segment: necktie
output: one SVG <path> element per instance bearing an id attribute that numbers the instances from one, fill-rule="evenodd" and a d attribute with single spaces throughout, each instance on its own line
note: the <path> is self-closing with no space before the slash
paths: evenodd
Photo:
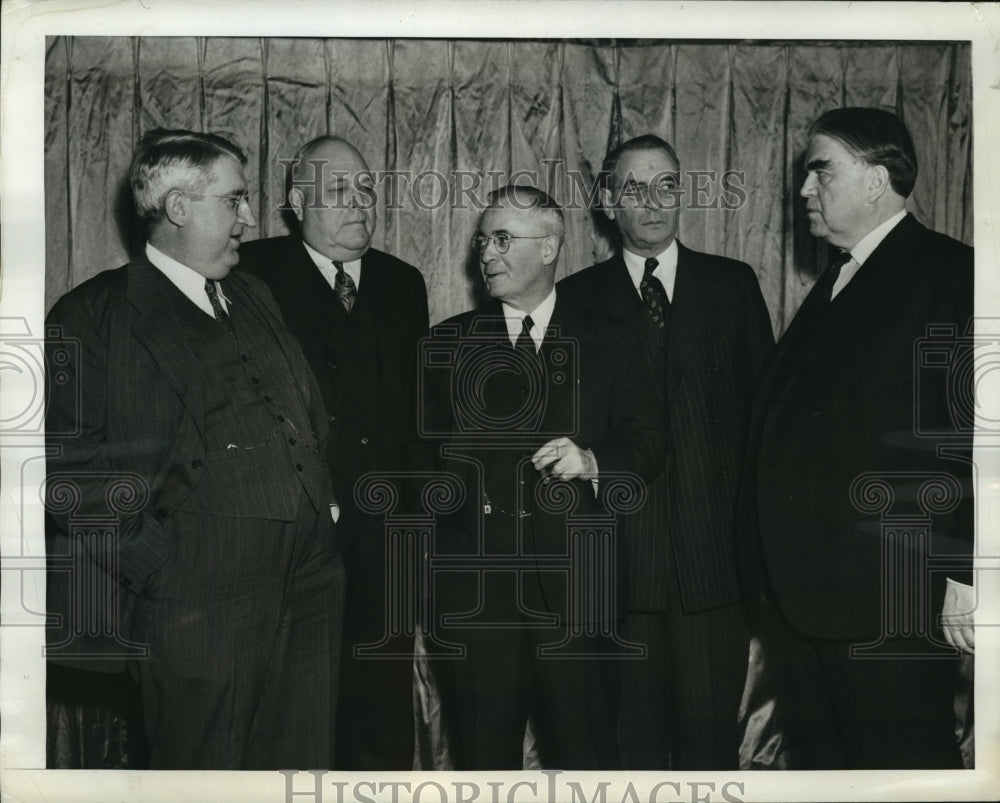
<path id="1" fill-rule="evenodd" d="M 641 295 L 654 326 L 661 330 L 665 329 L 670 317 L 670 303 L 662 282 L 653 273 L 660 263 L 654 258 L 649 258 L 645 260 L 643 277 L 640 286 Z"/>
<path id="2" fill-rule="evenodd" d="M 332 265 L 336 268 L 335 291 L 341 303 L 347 312 L 350 313 L 353 307 L 357 297 L 357 290 L 356 285 L 352 277 L 345 271 L 341 262 L 333 261 Z"/>
<path id="3" fill-rule="evenodd" d="M 525 351 L 532 356 L 536 354 L 534 341 L 530 333 L 533 323 L 531 315 L 522 318 L 522 330 L 519 334 L 515 343 L 515 348 L 520 351 Z"/>
<path id="4" fill-rule="evenodd" d="M 824 288 L 826 301 L 831 301 L 833 297 L 833 289 L 844 266 L 848 264 L 852 259 L 850 251 L 838 251 L 831 259 L 827 272 L 828 274 L 828 282 Z"/>
<path id="5" fill-rule="evenodd" d="M 205 286 L 205 291 L 208 297 L 216 319 L 224 326 L 231 335 L 235 336 L 235 329 L 229 315 L 220 302 L 218 295 L 218 290 L 215 282 L 210 279 L 206 279 Z"/>

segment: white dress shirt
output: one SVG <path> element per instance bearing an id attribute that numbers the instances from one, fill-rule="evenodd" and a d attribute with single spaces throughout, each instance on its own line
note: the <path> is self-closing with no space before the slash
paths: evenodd
<path id="1" fill-rule="evenodd" d="M 531 312 L 520 310 L 502 302 L 502 308 L 510 340 L 514 346 L 523 329 L 523 319 L 529 315 L 532 319 L 532 327 L 529 332 L 535 345 L 535 352 L 539 350 L 554 309 L 556 297 L 554 286 L 549 295 Z"/>
<path id="2" fill-rule="evenodd" d="M 309 244 L 303 241 L 306 251 L 332 289 L 336 289 L 336 278 L 337 270 L 333 265 L 333 261 L 312 248 Z M 345 272 L 353 279 L 356 288 L 360 288 L 361 274 L 361 259 L 341 263 Z"/>
<path id="3" fill-rule="evenodd" d="M 147 242 L 145 249 L 145 253 L 151 264 L 159 270 L 190 300 L 200 309 L 208 315 L 215 319 L 215 314 L 205 290 L 206 277 L 162 252 Z M 221 304 L 224 310 L 228 312 L 230 301 L 223 293 L 219 283 L 215 282 Z"/>
<path id="4" fill-rule="evenodd" d="M 893 228 L 901 222 L 906 215 L 906 211 L 902 210 L 878 226 L 870 232 L 850 250 L 851 260 L 842 266 L 840 273 L 831 291 L 831 299 L 836 297 L 853 278 L 865 262 Z"/>

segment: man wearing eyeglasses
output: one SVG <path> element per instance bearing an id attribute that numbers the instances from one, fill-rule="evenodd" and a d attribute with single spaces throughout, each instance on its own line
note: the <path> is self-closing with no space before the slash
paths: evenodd
<path id="1" fill-rule="evenodd" d="M 359 151 L 343 139 L 323 135 L 303 145 L 292 160 L 287 200 L 298 226 L 292 235 L 245 243 L 241 248 L 241 266 L 266 281 L 319 382 L 331 430 L 327 459 L 341 511 L 338 526 L 342 539 L 348 582 L 338 739 L 338 770 L 412 770 L 414 753 L 413 670 L 404 656 L 413 653 L 413 635 L 395 635 L 383 650 L 396 658 L 363 657 L 356 648 L 383 642 L 391 630 L 393 590 L 386 587 L 389 570 L 384 519 L 360 510 L 355 501 L 355 483 L 367 473 L 400 471 L 404 466 L 404 445 L 413 441 L 417 342 L 428 332 L 428 309 L 424 279 L 416 268 L 371 246 L 376 224 L 376 194 L 369 168 Z"/>
<path id="2" fill-rule="evenodd" d="M 650 133 L 624 142 L 606 155 L 602 168 L 604 213 L 614 222 L 622 243 L 619 255 L 560 281 L 559 292 L 588 309 L 610 314 L 631 324 L 654 367 L 660 414 L 668 422 L 668 465 L 650 486 L 649 502 L 629 524 L 629 608 L 626 631 L 631 640 L 648 646 L 647 660 L 624 663 L 621 738 L 625 769 L 732 770 L 738 767 L 737 716 L 747 669 L 748 635 L 741 615 L 733 522 L 741 455 L 747 431 L 751 385 L 774 342 L 769 318 L 754 271 L 744 263 L 691 250 L 677 240 L 683 191 L 679 160 L 671 145 Z"/>
<path id="3" fill-rule="evenodd" d="M 322 452 L 327 430 L 320 394 L 299 346 L 285 328 L 271 294 L 259 280 L 234 272 L 241 240 L 256 221 L 247 198 L 243 151 L 221 137 L 193 132 L 156 130 L 144 137 L 133 156 L 129 177 L 139 216 L 149 224 L 144 255 L 120 269 L 103 272 L 63 296 L 48 316 L 50 355 L 69 342 L 74 359 L 53 362 L 47 418 L 51 456 L 47 468 L 51 612 L 64 618 L 49 640 L 50 656 L 76 660 L 76 667 L 115 669 L 142 644 L 147 653 L 127 666 L 138 678 L 153 769 L 272 770 L 291 767 L 329 767 L 332 763 L 344 580 L 333 520 L 334 499 Z M 117 514 L 117 540 L 109 546 L 87 534 L 110 510 Z M 110 575 L 112 608 L 106 609 L 92 578 L 94 572 Z M 96 627 L 88 622 L 96 607 L 103 620 Z"/>
<path id="4" fill-rule="evenodd" d="M 624 326 L 603 315 L 587 315 L 556 292 L 553 279 L 564 235 L 563 211 L 546 193 L 532 187 L 508 186 L 491 194 L 473 243 L 491 302 L 437 325 L 425 351 L 421 420 L 433 467 L 459 477 L 465 493 L 453 513 L 438 517 L 434 555 L 448 556 L 453 568 L 434 576 L 434 625 L 437 641 L 461 645 L 464 657 L 434 662 L 455 770 L 522 769 L 522 744 L 529 715 L 542 767 L 583 770 L 616 769 L 619 765 L 615 735 L 621 643 L 616 634 L 623 563 L 604 505 L 627 474 L 632 495 L 641 495 L 645 482 L 663 465 L 664 439 L 647 369 Z"/>

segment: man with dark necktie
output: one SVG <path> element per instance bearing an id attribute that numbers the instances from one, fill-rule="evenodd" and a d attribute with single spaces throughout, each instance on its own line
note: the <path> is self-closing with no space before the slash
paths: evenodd
<path id="1" fill-rule="evenodd" d="M 464 657 L 434 661 L 455 769 L 521 769 L 525 727 L 530 716 L 541 766 L 568 769 L 616 769 L 619 765 L 615 735 L 620 647 L 616 623 L 622 612 L 623 556 L 607 528 L 606 497 L 626 473 L 635 482 L 635 494 L 663 463 L 664 434 L 652 391 L 648 366 L 623 325 L 601 314 L 585 314 L 554 290 L 554 273 L 564 234 L 563 211 L 546 193 L 532 187 L 508 186 L 491 194 L 473 243 L 491 302 L 436 326 L 425 353 L 421 418 L 428 444 L 427 466 L 453 473 L 466 493 L 454 512 L 438 517 L 434 554 L 452 560 L 453 569 L 434 576 L 434 633 L 440 641 L 462 645 Z"/>
<path id="2" fill-rule="evenodd" d="M 802 195 L 811 233 L 831 246 L 836 258 L 803 303 L 778 346 L 756 392 L 739 517 L 742 564 L 750 597 L 796 663 L 778 698 L 792 769 L 959 768 L 961 763 L 955 732 L 954 694 L 957 654 L 975 651 L 972 613 L 975 603 L 969 560 L 974 538 L 971 459 L 974 389 L 972 365 L 973 249 L 921 225 L 904 207 L 918 176 L 913 138 L 901 119 L 887 110 L 860 107 L 829 110 L 810 127 Z"/>
<path id="3" fill-rule="evenodd" d="M 747 670 L 748 636 L 741 609 L 733 525 L 739 469 L 747 429 L 751 386 L 773 343 L 770 322 L 754 272 L 747 264 L 690 250 L 677 240 L 681 193 L 679 160 L 673 148 L 658 136 L 644 135 L 623 143 L 606 155 L 602 169 L 604 210 L 617 227 L 623 249 L 616 257 L 567 277 L 557 285 L 561 294 L 586 308 L 610 313 L 632 327 L 654 367 L 659 413 L 666 421 L 669 447 L 666 467 L 650 486 L 648 504 L 628 523 L 629 587 L 628 638 L 648 647 L 646 660 L 624 662 L 620 732 L 626 769 L 736 769 L 738 764 L 738 710 Z"/>
<path id="4" fill-rule="evenodd" d="M 51 347 L 74 342 L 76 357 L 50 378 L 48 492 L 49 607 L 63 622 L 49 639 L 50 656 L 84 668 L 119 667 L 123 646 L 144 645 L 148 654 L 128 664 L 138 678 L 153 769 L 267 770 L 332 766 L 344 581 L 333 517 L 335 502 L 323 456 L 327 427 L 316 382 L 264 284 L 235 272 L 240 241 L 255 221 L 247 191 L 242 150 L 221 137 L 193 132 L 155 130 L 142 139 L 134 155 L 129 176 L 138 214 L 149 223 L 144 255 L 120 269 L 102 272 L 63 296 L 47 317 Z M 87 588 L 88 567 L 111 576 L 113 609 L 99 607 L 100 627 L 74 633 L 71 626 L 96 603 L 97 588 Z M 106 515 L 109 505 L 119 510 L 116 542 L 94 541 L 84 523 Z"/>
<path id="5" fill-rule="evenodd" d="M 265 280 L 318 380 L 331 431 L 327 458 L 342 513 L 338 522 L 348 580 L 338 734 L 338 770 L 410 770 L 414 763 L 413 669 L 413 633 L 394 632 L 388 601 L 397 591 L 387 588 L 388 566 L 384 520 L 360 509 L 355 501 L 355 482 L 369 472 L 394 472 L 404 468 L 404 447 L 413 440 L 417 343 L 428 331 L 427 297 L 423 278 L 415 267 L 371 247 L 376 221 L 376 196 L 371 173 L 361 154 L 345 140 L 324 135 L 305 144 L 292 160 L 288 202 L 299 224 L 294 234 L 246 243 L 241 247 L 241 267 Z M 383 642 L 382 657 L 363 650 Z"/>

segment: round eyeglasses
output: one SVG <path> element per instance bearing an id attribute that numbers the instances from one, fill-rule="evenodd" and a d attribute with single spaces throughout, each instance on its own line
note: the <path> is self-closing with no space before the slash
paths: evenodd
<path id="1" fill-rule="evenodd" d="M 223 195 L 217 195 L 202 193 L 197 193 L 184 190 L 178 189 L 179 192 L 190 197 L 203 198 L 214 198 L 219 199 L 226 203 L 234 212 L 238 211 L 242 204 L 250 205 L 250 192 L 244 191 L 239 193 Z"/>
<path id="2" fill-rule="evenodd" d="M 505 254 L 509 251 L 512 240 L 529 239 L 544 239 L 553 235 L 523 236 L 518 236 L 509 234 L 505 232 L 501 232 L 491 236 L 480 234 L 475 235 L 471 239 L 472 246 L 479 253 L 483 253 L 491 241 L 493 242 L 497 252 L 500 254 Z"/>

